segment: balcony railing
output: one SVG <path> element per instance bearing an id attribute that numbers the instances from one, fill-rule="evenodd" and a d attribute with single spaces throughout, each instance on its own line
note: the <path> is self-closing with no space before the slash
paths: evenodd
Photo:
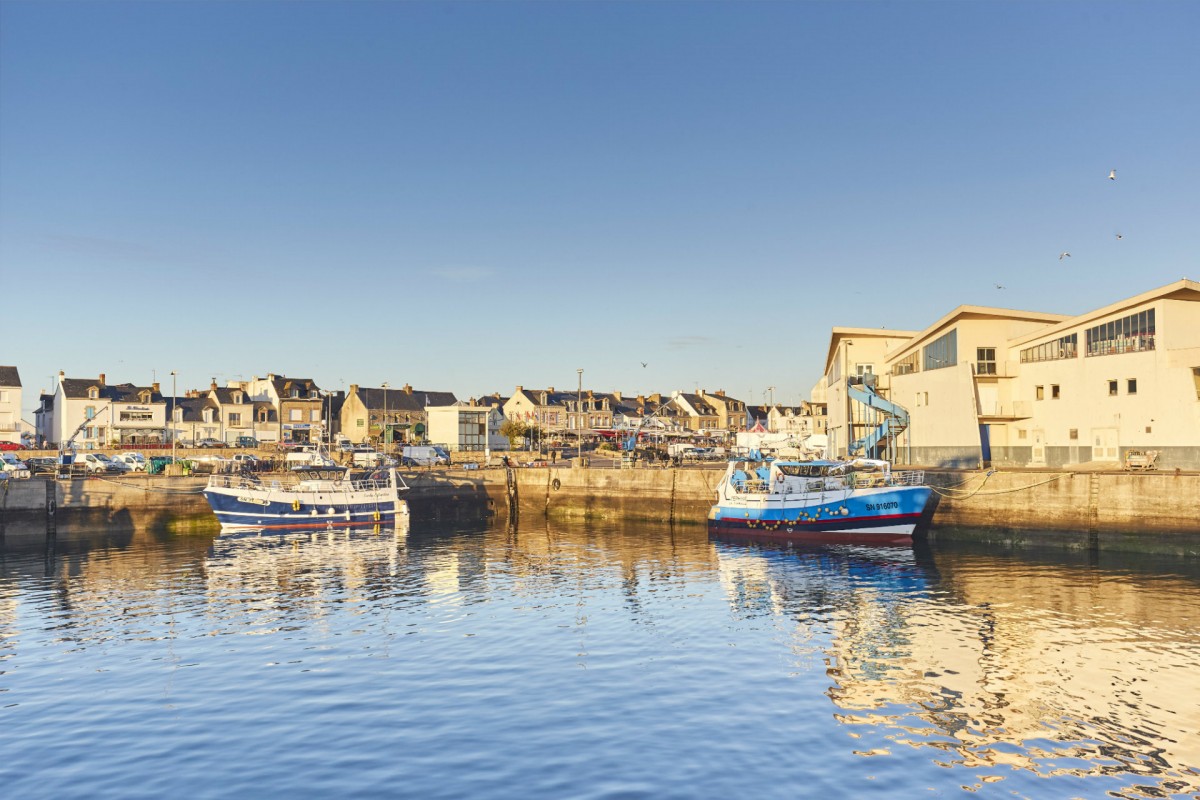
<path id="1" fill-rule="evenodd" d="M 1020 419 L 1032 417 L 1032 401 L 1012 401 L 1001 403 L 1002 402 L 981 403 L 979 417 L 1013 419 Z"/>

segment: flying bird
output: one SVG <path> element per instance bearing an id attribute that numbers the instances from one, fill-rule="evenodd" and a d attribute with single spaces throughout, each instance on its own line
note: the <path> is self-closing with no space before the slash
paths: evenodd
<path id="1" fill-rule="evenodd" d="M 640 362 L 643 368 L 646 368 L 647 366 L 647 362 Z"/>
<path id="2" fill-rule="evenodd" d="M 1060 253 L 1059 258 L 1060 262 L 1063 258 L 1067 257 L 1071 257 L 1071 253 L 1063 251 L 1065 252 Z"/>
<path id="3" fill-rule="evenodd" d="M 1006 287 L 1000 284 L 996 283 L 994 285 L 996 289 L 1001 290 L 1005 289 Z"/>
<path id="4" fill-rule="evenodd" d="M 1120 233 L 1116 233 L 1115 236 L 1115 238 L 1119 240 L 1123 238 L 1123 235 Z"/>
<path id="5" fill-rule="evenodd" d="M 1107 177 L 1111 180 L 1115 180 L 1115 169 L 1114 169 L 1112 171 L 1111 169 L 1109 176 Z"/>

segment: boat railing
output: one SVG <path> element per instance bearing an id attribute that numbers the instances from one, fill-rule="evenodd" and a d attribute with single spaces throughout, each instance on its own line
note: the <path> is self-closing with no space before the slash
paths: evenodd
<path id="1" fill-rule="evenodd" d="M 768 486 L 767 482 L 759 479 L 748 479 L 744 480 L 734 480 L 731 484 L 735 492 L 741 494 L 763 494 L 768 492 Z"/>
<path id="2" fill-rule="evenodd" d="M 924 476 L 924 471 L 918 470 L 891 472 L 891 485 L 912 486 L 917 486 L 924 485 L 925 481 Z"/>

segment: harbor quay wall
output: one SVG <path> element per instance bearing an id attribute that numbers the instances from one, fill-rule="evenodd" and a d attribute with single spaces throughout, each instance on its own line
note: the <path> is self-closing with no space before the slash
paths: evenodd
<path id="1" fill-rule="evenodd" d="M 1200 474 L 1173 472 L 1080 472 L 980 470 L 925 471 L 934 493 L 926 518 L 930 538 L 983 540 L 1011 545 L 1042 544 L 1072 548 L 1155 551 L 1200 555 Z M 533 516 L 563 519 L 618 519 L 704 525 L 722 472 L 719 468 L 629 469 L 575 468 L 569 467 L 465 470 L 432 469 L 403 472 L 413 521 L 466 521 Z M 118 478 L 7 481 L 0 497 L 0 536 L 43 535 L 104 525 L 120 527 L 162 526 L 177 529 L 215 530 L 216 523 L 200 493 L 207 478 L 131 475 Z"/>

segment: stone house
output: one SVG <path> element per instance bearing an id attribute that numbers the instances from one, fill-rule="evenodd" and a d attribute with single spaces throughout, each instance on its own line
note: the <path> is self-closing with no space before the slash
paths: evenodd
<path id="1" fill-rule="evenodd" d="M 414 390 L 409 383 L 398 389 L 385 386 L 374 388 L 352 384 L 340 406 L 339 421 L 341 434 L 353 443 L 385 442 L 390 445 L 416 443 L 427 440 L 428 426 L 427 407 L 455 405 L 458 401 L 452 392 Z"/>

